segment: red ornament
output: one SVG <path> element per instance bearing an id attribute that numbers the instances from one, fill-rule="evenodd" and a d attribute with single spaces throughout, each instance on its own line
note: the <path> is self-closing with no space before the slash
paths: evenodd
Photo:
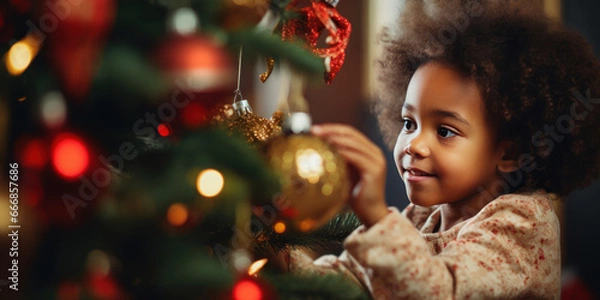
<path id="1" fill-rule="evenodd" d="M 66 93 L 78 99 L 84 98 L 89 91 L 96 66 L 98 57 L 103 45 L 105 36 L 113 20 L 115 12 L 115 0 L 88 0 L 79 2 L 75 5 L 68 1 L 61 1 L 47 5 L 40 22 L 44 21 L 43 27 L 52 28 L 52 20 L 56 21 L 55 29 L 49 36 L 49 54 L 61 80 Z"/>
<path id="2" fill-rule="evenodd" d="M 200 126 L 206 124 L 210 119 L 209 112 L 226 102 L 231 101 L 232 92 L 235 88 L 235 68 L 230 54 L 227 49 L 209 37 L 204 35 L 181 36 L 177 35 L 167 40 L 157 51 L 155 56 L 157 65 L 164 72 L 166 79 L 172 86 L 172 94 L 166 97 L 176 110 L 176 122 L 187 128 Z M 173 120 L 160 120 L 167 123 Z"/>
<path id="3" fill-rule="evenodd" d="M 339 14 L 335 7 L 323 1 L 312 0 L 310 6 L 297 9 L 298 0 L 294 0 L 288 6 L 288 10 L 292 10 L 300 16 L 285 22 L 282 28 L 282 40 L 292 40 L 296 37 L 299 37 L 308 43 L 314 53 L 325 59 L 325 82 L 329 85 L 342 66 L 345 58 L 345 50 L 348 44 L 351 31 L 351 25 L 349 21 Z M 328 36 L 325 42 L 330 46 L 326 48 L 318 48 L 317 43 L 323 29 L 327 30 Z"/>

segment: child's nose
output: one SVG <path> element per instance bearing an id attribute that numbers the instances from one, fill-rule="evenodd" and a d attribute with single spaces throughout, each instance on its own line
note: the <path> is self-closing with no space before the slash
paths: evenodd
<path id="1" fill-rule="evenodd" d="M 425 141 L 425 138 L 422 134 L 417 136 L 411 140 L 407 143 L 403 150 L 403 152 L 411 156 L 420 157 L 428 157 L 430 154 L 430 150 Z"/>

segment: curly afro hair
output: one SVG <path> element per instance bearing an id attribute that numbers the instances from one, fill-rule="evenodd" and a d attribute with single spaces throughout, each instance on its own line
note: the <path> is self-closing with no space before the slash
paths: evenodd
<path id="1" fill-rule="evenodd" d="M 476 82 L 482 95 L 490 123 L 501 139 L 513 141 L 512 155 L 523 163 L 513 178 L 520 178 L 519 183 L 512 186 L 510 192 L 525 192 L 542 188 L 549 192 L 563 196 L 590 183 L 597 178 L 600 164 L 600 137 L 598 133 L 600 118 L 600 100 L 592 97 L 600 97 L 600 65 L 587 41 L 579 34 L 566 28 L 516 1 L 443 0 L 438 3 L 427 1 L 408 1 L 398 22 L 399 33 L 392 39 L 389 27 L 381 37 L 385 47 L 378 64 L 378 93 L 374 108 L 384 137 L 391 147 L 402 127 L 401 111 L 409 81 L 419 67 L 429 62 L 443 63 Z"/>

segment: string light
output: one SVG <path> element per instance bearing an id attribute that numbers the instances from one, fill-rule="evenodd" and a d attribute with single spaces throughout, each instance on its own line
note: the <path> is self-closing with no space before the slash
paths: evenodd
<path id="1" fill-rule="evenodd" d="M 55 91 L 47 93 L 42 99 L 41 102 L 41 114 L 43 122 L 47 127 L 52 129 L 61 127 L 64 123 L 66 119 L 67 111 L 66 102 L 63 96 L 60 92 Z"/>
<path id="2" fill-rule="evenodd" d="M 224 179 L 221 173 L 214 169 L 207 169 L 201 172 L 200 172 L 197 178 L 197 189 L 200 194 L 205 197 L 214 197 L 218 195 L 222 190 L 224 186 Z"/>
<path id="3" fill-rule="evenodd" d="M 248 269 L 248 275 L 253 276 L 257 274 L 264 266 L 268 261 L 268 259 L 267 258 L 263 258 L 252 263 Z"/>
<path id="4" fill-rule="evenodd" d="M 54 167 L 58 174 L 68 179 L 72 179 L 78 177 L 87 169 L 89 162 L 89 154 L 87 149 L 83 142 L 76 136 L 71 134 L 64 134 L 57 137 L 54 142 L 54 146 L 52 152 L 52 162 Z"/>
<path id="5" fill-rule="evenodd" d="M 167 218 L 168 222 L 174 226 L 180 226 L 184 224 L 187 220 L 189 215 L 188 210 L 186 206 L 180 203 L 173 203 L 169 208 L 167 212 Z"/>
<path id="6" fill-rule="evenodd" d="M 233 300 L 258 300 L 262 299 L 262 292 L 259 286 L 255 282 L 248 280 L 241 280 L 234 285 L 233 292 Z"/>
<path id="7" fill-rule="evenodd" d="M 282 222 L 277 222 L 274 226 L 274 230 L 279 234 L 281 234 L 285 232 L 286 230 L 286 225 Z"/>
<path id="8" fill-rule="evenodd" d="M 158 133 L 162 136 L 165 137 L 170 135 L 171 133 L 171 132 L 168 126 L 164 124 L 161 123 L 157 128 Z"/>
<path id="9" fill-rule="evenodd" d="M 192 9 L 183 7 L 179 9 L 173 14 L 172 19 L 170 23 L 173 31 L 177 33 L 182 35 L 186 35 L 194 33 L 197 29 L 199 24 L 199 20 L 196 14 Z"/>
<path id="10" fill-rule="evenodd" d="M 39 50 L 39 46 L 34 37 L 30 35 L 28 35 L 20 41 L 11 46 L 5 57 L 8 73 L 14 76 L 17 76 L 23 73 L 28 67 Z"/>
<path id="11" fill-rule="evenodd" d="M 310 219 L 304 219 L 306 220 L 302 220 L 299 225 L 299 229 L 304 232 L 306 232 L 310 230 L 314 227 L 314 221 Z"/>

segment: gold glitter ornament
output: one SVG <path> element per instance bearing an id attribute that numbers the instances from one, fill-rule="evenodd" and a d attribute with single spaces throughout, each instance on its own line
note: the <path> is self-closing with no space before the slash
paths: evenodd
<path id="1" fill-rule="evenodd" d="M 264 83 L 270 76 L 274 68 L 275 60 L 271 57 L 267 57 L 265 58 L 266 62 L 266 68 L 267 68 L 265 72 L 260 74 L 259 77 L 260 81 Z"/>
<path id="2" fill-rule="evenodd" d="M 225 104 L 225 105 L 217 107 L 212 111 L 210 115 L 212 116 L 211 124 L 213 125 L 217 125 L 225 123 L 234 116 L 234 110 L 232 105 L 230 104 Z"/>
<path id="3" fill-rule="evenodd" d="M 248 101 L 244 99 L 233 103 L 233 109 L 234 112 L 228 124 L 228 129 L 231 134 L 237 132 L 244 136 L 248 143 L 261 142 L 265 141 L 270 137 L 281 133 L 282 117 L 282 113 L 278 112 L 275 112 L 272 118 L 268 119 L 259 116 L 253 113 Z"/>
<path id="4" fill-rule="evenodd" d="M 293 113 L 285 127 L 286 134 L 273 139 L 266 144 L 264 150 L 270 165 L 280 176 L 282 183 L 282 193 L 276 200 L 275 204 L 285 222 L 298 230 L 305 232 L 314 230 L 325 224 L 340 211 L 346 204 L 350 194 L 350 182 L 346 163 L 331 147 L 320 138 L 309 134 L 310 118 L 306 113 Z"/>

